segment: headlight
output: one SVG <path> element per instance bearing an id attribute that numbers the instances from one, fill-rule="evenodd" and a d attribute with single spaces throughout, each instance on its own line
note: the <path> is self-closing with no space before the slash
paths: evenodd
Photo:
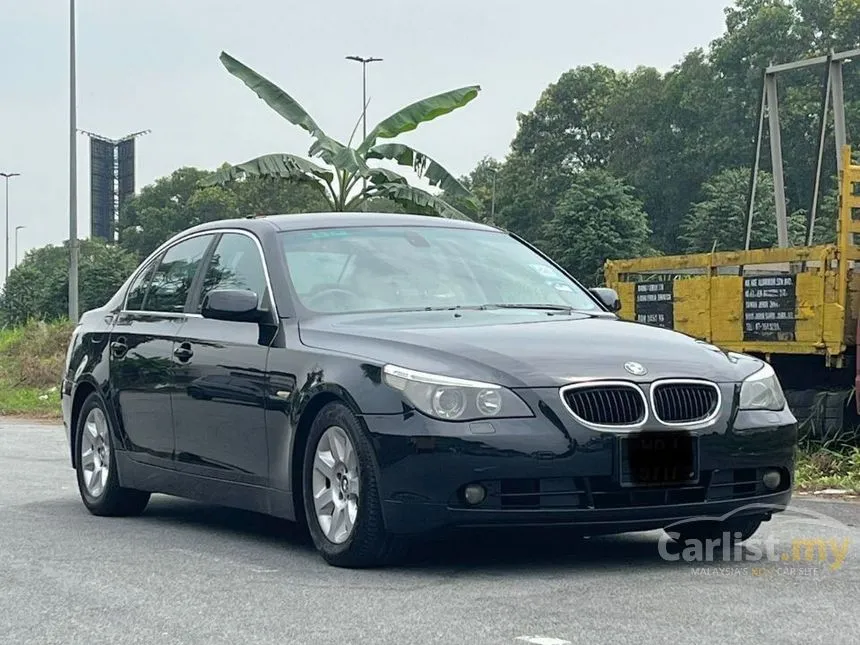
<path id="1" fill-rule="evenodd" d="M 385 365 L 383 369 L 383 378 L 386 384 L 402 392 L 405 398 L 416 408 L 427 415 L 444 420 L 453 421 L 462 421 L 481 418 L 516 417 L 529 417 L 534 416 L 526 403 L 512 391 L 497 384 L 485 383 L 416 371 L 392 365 Z"/>
<path id="2" fill-rule="evenodd" d="M 786 400 L 778 379 L 772 367 L 765 362 L 762 368 L 744 380 L 741 387 L 739 408 L 743 410 L 769 410 L 780 411 L 786 406 Z"/>

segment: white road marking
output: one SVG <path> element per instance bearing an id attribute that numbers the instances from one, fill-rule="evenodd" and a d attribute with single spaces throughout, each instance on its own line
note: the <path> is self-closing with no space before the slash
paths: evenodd
<path id="1" fill-rule="evenodd" d="M 571 645 L 571 641 L 552 637 L 536 636 L 520 636 L 515 639 L 521 641 L 535 645 Z"/>

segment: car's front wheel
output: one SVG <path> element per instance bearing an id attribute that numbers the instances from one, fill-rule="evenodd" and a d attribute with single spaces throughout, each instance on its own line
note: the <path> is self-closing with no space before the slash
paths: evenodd
<path id="1" fill-rule="evenodd" d="M 77 483 L 83 503 L 92 514 L 100 516 L 122 516 L 137 515 L 143 512 L 148 503 L 150 496 L 148 492 L 124 488 L 119 485 L 112 435 L 108 414 L 100 397 L 93 392 L 85 401 L 78 416 L 75 440 Z"/>
<path id="2" fill-rule="evenodd" d="M 342 567 L 372 567 L 390 562 L 402 552 L 403 541 L 385 530 L 377 481 L 372 459 L 372 448 L 354 414 L 342 403 L 333 402 L 323 407 L 313 422 L 306 446 L 303 465 L 303 500 L 309 532 L 318 551 L 329 564 Z"/>

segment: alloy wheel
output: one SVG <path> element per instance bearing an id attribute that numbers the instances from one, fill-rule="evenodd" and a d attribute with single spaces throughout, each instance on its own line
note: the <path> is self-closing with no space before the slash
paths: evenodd
<path id="1" fill-rule="evenodd" d="M 100 497 L 104 492 L 107 484 L 110 471 L 110 445 L 108 435 L 108 424 L 103 411 L 99 407 L 91 409 L 85 421 L 82 431 L 80 460 L 83 480 L 87 493 L 94 498 Z"/>
<path id="2" fill-rule="evenodd" d="M 353 531 L 358 511 L 360 498 L 360 483 L 358 457 L 355 449 L 345 430 L 338 426 L 331 426 L 325 430 L 318 442 L 314 456 L 312 480 L 313 501 L 317 521 L 322 532 L 329 541 L 340 545 L 348 540 Z"/>

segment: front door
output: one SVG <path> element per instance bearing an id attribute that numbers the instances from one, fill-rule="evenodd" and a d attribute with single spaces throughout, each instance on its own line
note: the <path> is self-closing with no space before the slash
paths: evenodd
<path id="1" fill-rule="evenodd" d="M 177 468 L 188 473 L 264 486 L 268 478 L 268 453 L 265 420 L 266 364 L 270 339 L 257 323 L 212 320 L 199 316 L 202 299 L 210 290 L 218 288 L 248 289 L 257 293 L 261 303 L 268 298 L 263 261 L 255 239 L 248 234 L 231 232 L 222 234 L 207 265 L 207 271 L 192 302 L 190 317 L 177 342 L 176 389 L 173 400 Z"/>
<path id="2" fill-rule="evenodd" d="M 173 246 L 138 274 L 130 288 L 125 306 L 117 318 L 110 337 L 110 372 L 111 386 L 120 423 L 124 447 L 139 461 L 169 467 L 173 464 L 174 436 L 171 397 L 175 381 L 174 345 L 178 334 L 189 318 L 184 311 L 191 285 L 213 235 L 207 235 L 188 239 Z"/>

